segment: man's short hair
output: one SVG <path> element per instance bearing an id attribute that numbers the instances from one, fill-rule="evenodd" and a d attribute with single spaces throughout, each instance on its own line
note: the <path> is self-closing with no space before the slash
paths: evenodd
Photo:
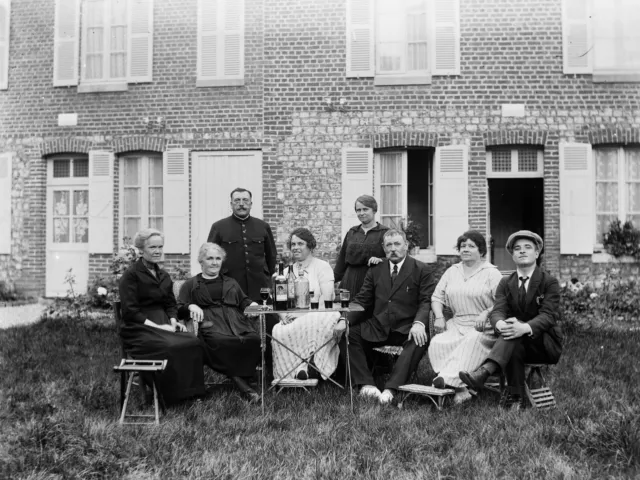
<path id="1" fill-rule="evenodd" d="M 386 231 L 383 236 L 383 246 L 385 242 L 387 237 L 398 235 L 402 237 L 405 243 L 408 243 L 406 236 L 406 234 L 401 230 L 392 228 Z"/>
<path id="2" fill-rule="evenodd" d="M 233 195 L 234 193 L 243 192 L 248 192 L 251 199 L 252 199 L 252 192 L 247 189 L 239 187 L 238 187 L 233 190 L 232 190 L 230 194 L 230 198 L 233 199 Z"/>

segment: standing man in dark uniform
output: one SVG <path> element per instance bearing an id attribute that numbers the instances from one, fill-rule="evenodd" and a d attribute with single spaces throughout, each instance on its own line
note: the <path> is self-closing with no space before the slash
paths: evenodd
<path id="1" fill-rule="evenodd" d="M 271 275 L 275 272 L 277 251 L 272 231 L 268 223 L 260 219 L 249 216 L 252 204 L 252 195 L 250 191 L 243 188 L 236 188 L 230 193 L 231 201 L 232 215 L 216 222 L 212 225 L 208 238 L 208 242 L 216 243 L 223 247 L 228 255 L 222 271 L 237 281 L 244 292 L 255 302 L 261 303 L 259 292 L 261 287 L 269 287 L 271 283 Z"/>

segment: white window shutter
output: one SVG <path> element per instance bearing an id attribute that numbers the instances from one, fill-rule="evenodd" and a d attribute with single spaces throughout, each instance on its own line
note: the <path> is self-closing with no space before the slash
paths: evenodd
<path id="1" fill-rule="evenodd" d="M 562 7 L 563 51 L 563 72 L 566 74 L 588 74 L 593 72 L 593 42 L 591 16 L 591 4 L 590 0 L 562 0 Z"/>
<path id="2" fill-rule="evenodd" d="M 129 29 L 128 44 L 128 81 L 135 83 L 152 82 L 153 58 L 153 22 L 154 4 L 153 0 L 131 0 L 129 4 L 129 18 L 128 25 Z"/>
<path id="3" fill-rule="evenodd" d="M 375 43 L 374 20 L 374 0 L 347 0 L 346 25 L 346 77 L 373 77 L 375 73 L 374 47 Z"/>
<path id="4" fill-rule="evenodd" d="M 595 191 L 594 168 L 592 158 L 592 148 L 590 144 L 568 143 L 561 143 L 559 147 L 560 161 L 560 254 L 592 254 L 596 242 L 595 235 L 596 226 L 595 221 Z"/>
<path id="5" fill-rule="evenodd" d="M 189 254 L 189 188 L 188 161 L 189 153 L 188 149 L 173 149 L 163 153 L 163 183 L 164 187 L 163 198 L 164 226 L 165 243 L 164 248 L 165 253 L 176 254 Z"/>
<path id="6" fill-rule="evenodd" d="M 363 148 L 347 147 L 342 150 L 342 231 L 341 240 L 349 228 L 359 223 L 354 207 L 356 199 L 361 195 L 372 195 L 373 191 L 373 149 L 369 148 Z"/>
<path id="7" fill-rule="evenodd" d="M 460 11 L 459 0 L 433 0 L 432 4 L 433 12 L 431 16 L 433 20 L 432 26 L 431 57 L 433 59 L 431 71 L 432 75 L 460 75 Z"/>
<path id="8" fill-rule="evenodd" d="M 224 24 L 223 45 L 224 63 L 222 66 L 223 77 L 226 79 L 233 79 L 240 80 L 244 78 L 244 0 L 224 0 Z"/>
<path id="9" fill-rule="evenodd" d="M 9 153 L 0 154 L 0 254 L 11 254 L 11 236 L 12 232 L 11 215 L 12 211 L 11 207 L 12 189 L 12 155 Z"/>
<path id="10" fill-rule="evenodd" d="M 468 215 L 468 146 L 464 145 L 437 147 L 435 156 L 434 203 L 435 225 L 434 239 L 436 255 L 457 255 L 455 248 L 456 238 L 469 228 Z"/>
<path id="11" fill-rule="evenodd" d="M 79 45 L 79 38 L 80 0 L 56 0 L 55 7 L 54 46 L 54 70 L 53 86 L 74 86 L 78 85 Z"/>
<path id="12" fill-rule="evenodd" d="M 219 2 L 223 0 L 199 0 L 198 3 L 197 60 L 197 81 L 203 81 L 216 79 L 219 73 L 217 68 L 218 62 L 218 20 Z"/>
<path id="13" fill-rule="evenodd" d="M 10 26 L 10 0 L 0 0 L 0 90 L 8 89 L 9 54 Z"/>
<path id="14" fill-rule="evenodd" d="M 89 158 L 89 253 L 112 253 L 114 248 L 113 232 L 114 162 L 114 153 L 102 151 L 89 151 Z"/>

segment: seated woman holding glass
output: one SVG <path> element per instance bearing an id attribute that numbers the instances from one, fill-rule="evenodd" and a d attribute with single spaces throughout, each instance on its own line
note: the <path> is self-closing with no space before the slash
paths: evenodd
<path id="1" fill-rule="evenodd" d="M 457 248 L 461 261 L 447 269 L 436 286 L 431 301 L 431 308 L 435 315 L 435 334 L 427 351 L 433 370 L 438 373 L 432 384 L 437 388 L 453 387 L 456 391 L 454 402 L 458 404 L 470 400 L 471 394 L 459 377 L 459 371 L 473 371 L 485 361 L 496 339 L 492 332 L 484 333 L 484 328 L 495 301 L 496 290 L 502 276 L 497 267 L 486 261 L 487 246 L 483 235 L 479 232 L 471 230 L 464 233 L 457 239 Z M 452 311 L 453 317 L 445 322 L 443 309 L 446 307 Z"/>
<path id="2" fill-rule="evenodd" d="M 205 394 L 204 383 L 203 362 L 206 358 L 205 348 L 202 342 L 190 333 L 186 333 L 186 328 L 176 320 L 178 312 L 172 287 L 173 283 L 168 273 L 159 267 L 163 254 L 164 236 L 160 231 L 153 229 L 146 229 L 138 232 L 134 239 L 134 245 L 141 253 L 141 257 L 123 273 L 119 283 L 119 290 L 123 323 L 120 334 L 127 352 L 135 359 L 158 360 L 168 360 L 166 369 L 157 376 L 156 384 L 165 402 L 169 404 L 197 395 Z"/>
<path id="3" fill-rule="evenodd" d="M 276 324 L 272 332 L 273 366 L 274 379 L 291 378 L 305 380 L 309 378 L 308 365 L 300 360 L 295 354 L 306 359 L 313 355 L 313 362 L 325 379 L 331 375 L 337 367 L 339 352 L 338 344 L 333 335 L 333 329 L 340 317 L 340 313 L 324 311 L 324 299 L 330 300 L 333 292 L 334 278 L 333 271 L 329 263 L 313 256 L 313 252 L 317 245 L 314 235 L 306 228 L 297 228 L 290 234 L 287 245 L 291 252 L 293 260 L 293 272 L 296 278 L 303 274 L 309 282 L 309 290 L 314 292 L 314 301 L 319 302 L 319 310 L 306 312 L 288 312 L 280 315 L 280 322 Z"/>
<path id="4" fill-rule="evenodd" d="M 197 256 L 203 272 L 185 281 L 178 294 L 178 317 L 184 319 L 190 318 L 199 323 L 198 335 L 205 343 L 208 356 L 208 365 L 214 370 L 231 378 L 238 388 L 252 404 L 258 402 L 261 398 L 250 384 L 254 383 L 256 368 L 261 359 L 260 338 L 256 328 L 255 320 L 246 317 L 243 312 L 248 305 L 258 305 L 247 297 L 235 280 L 219 273 L 227 255 L 223 248 L 213 243 L 203 243 Z"/>

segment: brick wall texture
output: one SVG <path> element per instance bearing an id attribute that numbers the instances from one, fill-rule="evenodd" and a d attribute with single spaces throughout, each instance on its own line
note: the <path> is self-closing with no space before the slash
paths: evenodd
<path id="1" fill-rule="evenodd" d="M 431 85 L 401 86 L 374 86 L 372 78 L 345 78 L 345 0 L 245 0 L 245 86 L 238 87 L 196 88 L 196 0 L 163 0 L 155 2 L 154 25 L 153 83 L 129 85 L 128 91 L 79 94 L 76 87 L 52 87 L 54 0 L 12 0 L 9 90 L 0 91 L 0 151 L 14 151 L 13 248 L 11 256 L 0 256 L 0 279 L 7 278 L 21 288 L 40 293 L 44 292 L 46 155 L 62 152 L 82 153 L 96 148 L 121 153 L 138 150 L 160 151 L 176 147 L 202 151 L 258 149 L 263 152 L 264 218 L 274 227 L 280 247 L 293 227 L 309 226 L 317 237 L 320 257 L 333 260 L 340 243 L 341 203 L 341 150 L 350 146 L 379 148 L 417 143 L 423 146 L 469 145 L 469 225 L 487 234 L 486 146 L 525 144 L 544 148 L 544 222 L 547 269 L 563 276 L 568 262 L 559 255 L 559 215 L 558 142 L 638 143 L 640 124 L 640 83 L 594 84 L 590 75 L 565 75 L 562 71 L 561 0 L 461 0 L 461 73 L 457 76 L 434 76 Z M 525 117 L 501 117 L 501 104 L 524 103 Z M 77 127 L 57 127 L 58 113 L 78 113 Z M 345 112 L 326 111 L 324 98 L 346 98 Z M 92 277 L 105 269 L 105 258 L 90 259 Z M 144 118 L 164 117 L 163 124 L 146 124 Z M 188 265 L 188 259 L 172 259 L 171 263 Z M 588 268 L 579 275 L 590 276 Z"/>

